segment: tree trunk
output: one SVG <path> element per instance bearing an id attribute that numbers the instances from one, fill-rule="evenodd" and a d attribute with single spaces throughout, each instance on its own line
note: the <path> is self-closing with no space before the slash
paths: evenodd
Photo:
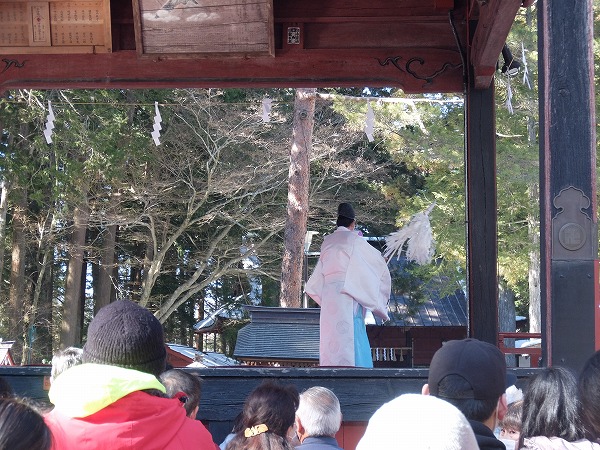
<path id="1" fill-rule="evenodd" d="M 514 292 L 508 287 L 504 281 L 499 282 L 499 332 L 516 332 L 516 323 L 515 300 Z M 515 355 L 506 355 L 506 361 L 508 366 L 512 367 L 516 367 L 516 360 Z M 505 346 L 514 348 L 515 344 L 515 339 L 505 339 Z"/>
<path id="2" fill-rule="evenodd" d="M 60 342 L 60 347 L 64 348 L 68 346 L 81 346 L 81 331 L 82 327 L 81 318 L 83 309 L 82 300 L 82 277 L 84 262 L 84 249 L 89 218 L 89 209 L 86 197 L 81 204 L 75 207 L 74 216 L 73 232 L 71 237 L 70 250 L 70 256 L 68 264 L 63 309 L 63 318 L 61 327 Z"/>
<path id="3" fill-rule="evenodd" d="M 196 323 L 199 322 L 205 318 L 205 305 L 204 298 L 200 296 L 197 297 L 197 302 L 195 310 L 196 318 L 195 317 Z M 195 335 L 197 341 L 194 347 L 200 351 L 205 351 L 204 339 L 205 333 L 200 333 Z"/>
<path id="4" fill-rule="evenodd" d="M 7 227 L 6 224 L 6 218 L 8 207 L 8 201 L 9 183 L 4 180 L 0 180 L 0 294 L 3 283 L 4 263 L 5 250 L 6 232 Z"/>
<path id="5" fill-rule="evenodd" d="M 541 332 L 541 304 L 540 275 L 540 245 L 539 220 L 531 214 L 528 218 L 528 233 L 531 240 L 531 250 L 529 254 L 530 259 L 529 272 L 528 276 L 529 280 L 529 332 Z M 539 201 L 539 185 L 535 183 L 530 185 L 529 190 L 529 195 L 531 204 L 537 204 Z"/>
<path id="6" fill-rule="evenodd" d="M 23 324 L 24 324 L 23 318 L 26 295 L 25 270 L 26 262 L 26 232 L 27 194 L 25 188 L 19 188 L 13 191 L 15 194 L 15 202 L 12 221 L 12 247 L 10 280 L 9 297 L 9 306 L 10 310 L 9 317 L 9 334 L 8 339 L 15 341 L 12 351 L 14 357 L 20 360 L 22 345 L 22 338 L 24 330 Z"/>
<path id="7" fill-rule="evenodd" d="M 35 325 L 37 329 L 36 340 L 34 348 L 33 359 L 34 363 L 42 363 L 43 359 L 49 361 L 53 354 L 52 348 L 53 342 L 53 324 L 52 320 L 53 312 L 53 285 L 54 281 L 53 272 L 53 264 L 50 263 L 48 269 L 43 277 L 37 312 L 37 317 Z"/>
<path id="8" fill-rule="evenodd" d="M 44 288 L 48 286 L 46 280 L 52 272 L 53 254 L 53 248 L 44 248 L 43 238 L 40 236 L 39 250 L 37 259 L 31 266 L 35 268 L 30 277 L 32 285 L 29 290 L 33 289 L 33 294 L 27 297 L 32 299 L 31 304 L 24 316 L 24 328 L 26 335 L 24 335 L 24 340 L 26 344 L 23 349 L 23 362 L 31 365 L 34 361 L 35 350 L 34 343 L 37 339 L 38 335 L 38 325 L 40 309 L 40 304 Z"/>
<path id="9" fill-rule="evenodd" d="M 287 214 L 284 235 L 284 252 L 282 262 L 280 305 L 284 307 L 301 307 L 300 297 L 302 288 L 303 247 L 307 226 L 309 183 L 309 157 L 312 146 L 312 137 L 314 122 L 314 116 L 316 88 L 298 88 L 296 92 L 296 97 L 294 106 L 293 135 L 290 153 L 290 164 L 288 180 L 288 193 Z"/>
<path id="10" fill-rule="evenodd" d="M 153 277 L 151 274 L 152 264 L 155 256 L 154 251 L 154 243 L 150 232 L 147 237 L 146 244 L 144 250 L 141 250 L 143 253 L 140 258 L 143 262 L 143 266 L 141 270 L 141 276 L 139 272 L 138 273 L 141 277 L 136 287 L 135 295 L 140 299 L 140 303 L 143 307 L 147 305 L 154 283 Z"/>
<path id="11" fill-rule="evenodd" d="M 98 272 L 95 293 L 94 313 L 96 313 L 104 306 L 108 305 L 113 297 L 113 281 L 112 277 L 114 265 L 117 228 L 117 225 L 109 225 L 104 230 L 101 254 L 101 260 Z"/>

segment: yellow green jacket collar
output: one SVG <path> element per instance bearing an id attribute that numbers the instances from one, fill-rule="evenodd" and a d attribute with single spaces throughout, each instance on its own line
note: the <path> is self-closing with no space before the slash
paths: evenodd
<path id="1" fill-rule="evenodd" d="M 155 389 L 165 393 L 165 388 L 154 375 L 130 369 L 100 364 L 87 363 L 75 366 L 60 374 L 54 381 L 49 392 L 49 399 L 55 406 L 56 410 L 67 416 L 80 418 L 89 416 L 133 392 L 148 389 Z"/>

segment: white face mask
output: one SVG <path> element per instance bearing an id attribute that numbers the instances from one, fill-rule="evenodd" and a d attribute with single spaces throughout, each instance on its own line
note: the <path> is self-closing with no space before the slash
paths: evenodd
<path id="1" fill-rule="evenodd" d="M 517 450 L 517 446 L 516 448 L 517 441 L 510 439 L 506 439 L 500 438 L 499 440 L 505 445 L 506 449 L 507 450 Z"/>

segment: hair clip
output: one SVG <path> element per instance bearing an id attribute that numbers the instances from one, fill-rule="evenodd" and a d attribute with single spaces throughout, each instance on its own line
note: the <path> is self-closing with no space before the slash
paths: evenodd
<path id="1" fill-rule="evenodd" d="M 255 426 L 247 428 L 246 428 L 244 432 L 244 436 L 247 438 L 251 437 L 256 436 L 267 431 L 268 431 L 268 427 L 264 424 L 260 424 Z"/>

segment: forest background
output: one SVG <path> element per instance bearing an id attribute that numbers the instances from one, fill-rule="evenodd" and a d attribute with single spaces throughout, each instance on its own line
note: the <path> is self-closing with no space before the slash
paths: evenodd
<path id="1" fill-rule="evenodd" d="M 94 90 L 12 91 L 0 100 L 0 338 L 17 341 L 12 352 L 23 365 L 48 361 L 54 349 L 81 344 L 94 311 L 117 298 L 131 299 L 150 309 L 164 325 L 167 341 L 232 355 L 237 331 L 246 321 L 241 304 L 279 306 L 284 255 L 290 157 L 296 89 L 180 89 L 176 90 Z M 359 227 L 367 237 L 382 237 L 407 223 L 412 216 L 435 202 L 430 218 L 436 245 L 434 263 L 422 266 L 410 264 L 394 275 L 394 293 L 406 296 L 414 307 L 424 300 L 431 282 L 450 293 L 465 286 L 464 109 L 461 95 L 408 96 L 396 89 L 358 87 L 354 89 L 317 89 L 310 159 L 308 230 L 316 231 L 310 251 L 317 251 L 323 236 L 333 230 L 337 203 L 347 200 L 355 205 Z M 519 11 L 507 43 L 522 65 L 520 74 L 510 78 L 501 72 L 502 58 L 495 79 L 496 91 L 499 279 L 501 331 L 515 331 L 515 314 L 528 317 L 529 331 L 539 331 L 539 205 L 536 5 Z M 218 338 L 199 342 L 192 325 L 218 312 L 229 319 Z M 43 134 L 50 100 L 55 116 L 52 144 L 47 144 Z M 152 141 L 156 101 L 161 115 L 160 146 Z M 598 72 L 598 15 L 600 0 L 594 0 L 596 77 Z M 369 107 L 375 116 L 372 142 L 364 130 Z M 265 98 L 272 100 L 268 122 L 263 119 L 262 105 Z M 396 310 L 395 315 L 411 314 L 410 308 Z"/>

